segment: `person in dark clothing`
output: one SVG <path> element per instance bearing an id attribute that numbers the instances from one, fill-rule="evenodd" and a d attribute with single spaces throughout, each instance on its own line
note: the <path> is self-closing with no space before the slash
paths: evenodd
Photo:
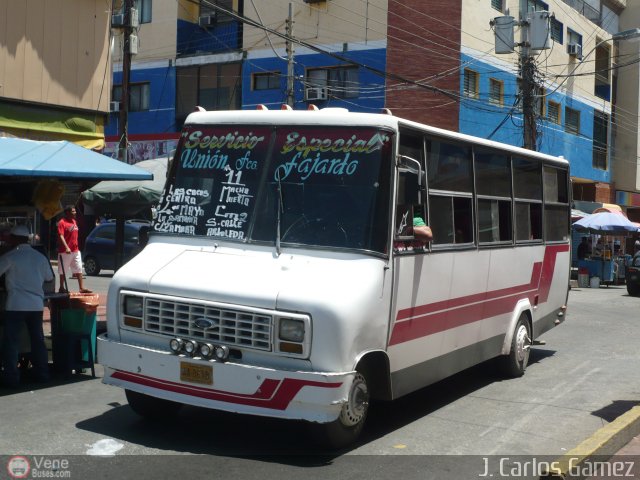
<path id="1" fill-rule="evenodd" d="M 588 248 L 587 237 L 582 237 L 581 242 L 578 246 L 577 251 L 577 256 L 578 260 L 582 260 L 586 259 L 588 251 Z"/>

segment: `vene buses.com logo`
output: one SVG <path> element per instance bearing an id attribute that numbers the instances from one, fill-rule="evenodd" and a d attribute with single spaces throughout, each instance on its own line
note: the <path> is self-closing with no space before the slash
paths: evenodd
<path id="1" fill-rule="evenodd" d="M 14 456 L 9 459 L 7 466 L 7 472 L 11 478 L 22 479 L 27 477 L 31 469 L 29 461 L 25 457 L 21 456 Z"/>

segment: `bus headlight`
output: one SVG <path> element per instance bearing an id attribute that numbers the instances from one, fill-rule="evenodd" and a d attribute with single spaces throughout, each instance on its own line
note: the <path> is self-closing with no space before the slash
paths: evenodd
<path id="1" fill-rule="evenodd" d="M 304 340 L 305 330 L 305 326 L 303 321 L 289 318 L 281 318 L 279 324 L 279 339 L 281 340 L 295 342 L 301 342 Z"/>
<path id="2" fill-rule="evenodd" d="M 170 340 L 170 349 L 175 353 L 179 353 L 182 349 L 184 345 L 184 341 L 178 338 L 175 338 Z"/>
<path id="3" fill-rule="evenodd" d="M 200 345 L 200 351 L 201 355 L 205 358 L 211 358 L 213 355 L 214 351 L 214 347 L 212 344 L 208 343 L 203 343 L 205 344 Z"/>
<path id="4" fill-rule="evenodd" d="M 143 314 L 143 297 L 128 295 L 124 297 L 123 306 L 124 315 L 142 318 Z"/>
<path id="5" fill-rule="evenodd" d="M 195 341 L 191 340 L 187 340 L 184 344 L 183 348 L 185 352 L 186 353 L 191 356 L 194 356 L 198 349 L 198 345 Z"/>

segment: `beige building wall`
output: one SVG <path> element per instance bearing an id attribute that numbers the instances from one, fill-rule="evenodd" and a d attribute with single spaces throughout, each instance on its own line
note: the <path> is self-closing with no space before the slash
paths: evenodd
<path id="1" fill-rule="evenodd" d="M 177 43 L 177 22 L 180 5 L 176 0 L 153 0 L 152 5 L 152 23 L 141 23 L 136 33 L 139 41 L 139 53 L 132 58 L 132 64 L 162 60 L 175 59 Z M 123 40 L 123 30 L 113 29 L 114 38 L 112 56 L 114 62 L 122 62 Z M 119 4 L 117 2 L 114 9 L 117 9 Z"/>
<path id="2" fill-rule="evenodd" d="M 617 70 L 618 80 L 618 90 L 616 111 L 615 158 L 613 174 L 616 190 L 632 191 L 640 191 L 640 143 L 638 137 L 638 132 L 640 109 L 639 101 L 640 91 L 640 67 L 636 62 L 628 66 L 621 67 Z M 640 27 L 640 2 L 632 1 L 627 6 L 620 18 L 620 28 L 623 30 Z M 633 42 L 621 42 L 619 47 L 620 59 L 618 63 L 628 63 L 622 59 L 637 59 L 640 54 L 640 41 Z"/>
<path id="3" fill-rule="evenodd" d="M 341 48 L 343 43 L 352 44 L 356 43 L 365 45 L 371 42 L 387 41 L 387 0 L 367 0 L 354 2 L 353 0 L 334 0 L 316 3 L 291 2 L 287 0 L 271 0 L 267 2 L 245 2 L 244 11 L 245 16 L 260 22 L 281 33 L 285 33 L 289 7 L 289 3 L 293 3 L 293 36 L 315 45 L 334 45 Z M 244 25 L 243 45 L 247 51 L 275 48 L 282 51 L 285 47 L 284 39 L 271 34 L 266 34 L 263 30 Z M 296 46 L 296 52 L 302 47 Z"/>
<path id="4" fill-rule="evenodd" d="M 108 6 L 104 0 L 75 0 L 62 2 L 47 0 L 0 0 L 0 98 L 63 106 L 104 112 L 108 111 L 111 83 L 109 59 L 109 40 L 110 17 Z"/>
<path id="5" fill-rule="evenodd" d="M 553 89 L 564 79 L 555 75 L 578 75 L 568 78 L 557 92 L 577 97 L 581 100 L 590 102 L 602 111 L 610 111 L 609 102 L 605 102 L 594 95 L 595 75 L 580 75 L 594 70 L 595 54 L 594 46 L 602 40 L 609 39 L 611 35 L 594 24 L 578 13 L 561 0 L 544 0 L 549 6 L 549 11 L 563 24 L 564 36 L 562 45 L 551 42 L 551 48 L 540 52 L 536 55 L 539 68 L 545 75 L 547 83 L 546 88 Z M 494 32 L 488 25 L 492 19 L 502 14 L 491 7 L 489 0 L 463 0 L 461 38 L 461 43 L 464 52 L 476 56 L 480 56 L 487 60 L 492 57 L 496 57 L 498 67 L 514 72 L 518 71 L 518 47 L 513 54 L 494 55 Z M 584 58 L 582 62 L 575 57 L 570 57 L 567 53 L 567 27 L 582 35 L 582 44 Z M 509 13 L 518 22 L 520 0 L 505 0 L 505 13 Z M 520 42 L 520 28 L 516 27 L 514 31 L 514 42 Z M 611 41 L 603 43 L 611 46 Z"/>

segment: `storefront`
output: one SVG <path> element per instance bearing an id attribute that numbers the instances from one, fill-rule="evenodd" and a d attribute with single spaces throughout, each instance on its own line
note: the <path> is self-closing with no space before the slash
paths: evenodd
<path id="1" fill-rule="evenodd" d="M 26 225 L 31 233 L 30 242 L 34 248 L 51 258 L 46 239 L 41 238 L 40 232 L 50 231 L 44 226 L 55 222 L 56 217 L 62 210 L 61 200 L 67 187 L 77 191 L 81 188 L 87 188 L 102 180 L 149 180 L 153 178 L 152 174 L 142 169 L 122 163 L 67 141 L 51 142 L 26 140 L 14 138 L 0 138 L 0 256 L 11 248 L 8 242 L 10 229 L 15 225 Z M 6 292 L 3 275 L 0 279 L 0 331 L 3 324 L 3 314 L 5 310 Z M 46 289 L 48 298 L 59 297 L 55 292 L 55 285 L 49 285 Z M 28 342 L 21 342 L 21 350 L 28 347 Z"/>

